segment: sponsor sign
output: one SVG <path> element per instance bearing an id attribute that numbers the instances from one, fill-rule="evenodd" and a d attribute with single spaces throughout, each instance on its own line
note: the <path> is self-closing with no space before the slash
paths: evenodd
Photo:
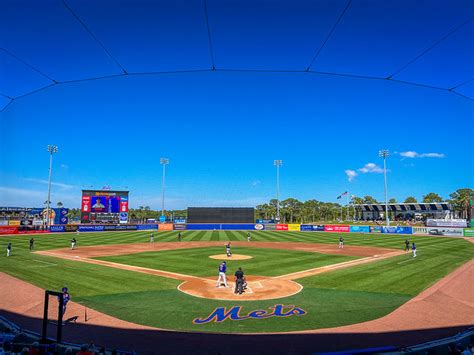
<path id="1" fill-rule="evenodd" d="M 255 224 L 251 223 L 252 224 L 222 224 L 220 225 L 220 229 L 225 230 L 255 230 Z"/>
<path id="2" fill-rule="evenodd" d="M 8 220 L 0 220 L 0 226 L 8 226 Z"/>
<path id="3" fill-rule="evenodd" d="M 273 219 L 258 219 L 257 218 L 256 223 L 261 224 L 274 224 L 275 222 L 275 220 Z"/>
<path id="4" fill-rule="evenodd" d="M 65 226 L 61 225 L 52 225 L 50 228 L 50 232 L 55 233 L 61 232 L 65 232 Z"/>
<path id="5" fill-rule="evenodd" d="M 19 220 L 9 220 L 8 224 L 11 226 L 17 226 L 21 225 L 21 221 Z"/>
<path id="6" fill-rule="evenodd" d="M 254 227 L 255 229 L 256 230 L 264 230 L 264 228 L 265 228 L 263 224 L 261 224 L 257 223 L 257 225 L 256 223 Z"/>
<path id="7" fill-rule="evenodd" d="M 370 233 L 370 231 L 371 231 L 369 226 L 352 226 L 351 224 L 350 228 L 350 232 L 359 233 Z"/>
<path id="8" fill-rule="evenodd" d="M 474 228 L 468 228 L 464 229 L 464 236 L 470 237 L 474 237 Z"/>
<path id="9" fill-rule="evenodd" d="M 16 226 L 0 226 L 0 235 L 9 234 L 18 234 L 18 227 Z"/>
<path id="10" fill-rule="evenodd" d="M 128 221 L 128 212 L 120 212 L 119 217 L 119 223 L 124 224 L 126 224 Z"/>
<path id="11" fill-rule="evenodd" d="M 68 232 L 76 232 L 78 229 L 78 225 L 66 225 L 65 227 L 65 231 Z"/>
<path id="12" fill-rule="evenodd" d="M 82 196 L 81 211 L 84 212 L 89 213 L 91 210 L 91 196 Z"/>
<path id="13" fill-rule="evenodd" d="M 18 234 L 43 234 L 50 233 L 50 231 L 46 230 L 22 230 L 24 231 L 18 230 Z"/>
<path id="14" fill-rule="evenodd" d="M 100 231 L 104 231 L 105 229 L 103 225 L 80 225 L 78 228 L 79 231 L 82 232 L 87 232 Z"/>
<path id="15" fill-rule="evenodd" d="M 329 232 L 349 232 L 350 230 L 350 226 L 348 225 L 324 225 L 324 231 Z"/>
<path id="16" fill-rule="evenodd" d="M 186 224 L 175 224 L 174 227 L 175 230 L 186 230 Z"/>
<path id="17" fill-rule="evenodd" d="M 135 229 L 140 230 L 156 230 L 158 229 L 158 225 L 156 224 L 140 224 L 136 226 L 137 228 Z"/>
<path id="18" fill-rule="evenodd" d="M 292 305 L 288 306 L 281 304 L 277 304 L 265 310 L 262 309 L 251 311 L 246 314 L 241 314 L 242 306 L 234 306 L 228 310 L 227 307 L 219 307 L 213 310 L 207 317 L 194 319 L 192 323 L 198 325 L 212 323 L 214 322 L 221 323 L 225 321 L 239 321 L 249 319 L 266 319 L 276 317 L 280 317 L 301 316 L 306 314 L 307 312 L 300 308 Z"/>
<path id="19" fill-rule="evenodd" d="M 466 228 L 467 226 L 467 221 L 463 219 L 427 219 L 426 224 L 429 227 L 457 227 Z"/>
<path id="20" fill-rule="evenodd" d="M 264 229 L 267 230 L 276 230 L 276 224 L 264 224 Z"/>
<path id="21" fill-rule="evenodd" d="M 404 226 L 382 226 L 382 233 L 389 234 L 412 234 L 412 227 Z"/>
<path id="22" fill-rule="evenodd" d="M 291 231 L 300 231 L 300 224 L 288 224 L 288 230 Z"/>
<path id="23" fill-rule="evenodd" d="M 159 217 L 159 221 L 162 223 L 165 223 L 166 221 L 166 216 L 162 215 Z"/>
<path id="24" fill-rule="evenodd" d="M 462 228 L 458 228 L 438 227 L 427 227 L 428 233 L 429 235 L 448 236 L 464 236 L 464 229 Z"/>
<path id="25" fill-rule="evenodd" d="M 164 224 L 166 223 L 162 223 L 158 225 L 158 230 L 162 231 L 163 230 L 173 230 L 174 228 L 174 224 L 170 223 Z"/>
<path id="26" fill-rule="evenodd" d="M 313 231 L 313 226 L 311 225 L 300 225 L 300 231 Z"/>
<path id="27" fill-rule="evenodd" d="M 178 217 L 180 218 L 175 218 L 174 221 L 175 224 L 186 224 L 186 218 L 184 218 Z"/>
<path id="28" fill-rule="evenodd" d="M 287 231 L 288 229 L 288 224 L 276 224 L 276 230 L 281 230 L 279 231 L 283 230 Z"/>
<path id="29" fill-rule="evenodd" d="M 116 230 L 137 230 L 137 226 L 135 225 L 117 225 L 116 228 Z"/>
<path id="30" fill-rule="evenodd" d="M 370 226 L 370 232 L 373 233 L 382 233 L 382 226 Z"/>

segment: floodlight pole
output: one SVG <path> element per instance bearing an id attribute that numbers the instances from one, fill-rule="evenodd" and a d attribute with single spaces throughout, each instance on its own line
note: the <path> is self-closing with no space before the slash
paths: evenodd
<path id="1" fill-rule="evenodd" d="M 276 166 L 276 171 L 277 177 L 276 181 L 277 195 L 277 210 L 276 219 L 278 223 L 280 220 L 280 200 L 279 202 L 280 196 L 280 180 L 279 169 L 282 164 L 282 160 L 274 160 L 274 166 Z"/>
<path id="2" fill-rule="evenodd" d="M 50 202 L 51 194 L 51 186 L 52 170 L 52 166 L 53 154 L 58 152 L 58 147 L 54 145 L 49 145 L 48 144 L 47 149 L 50 154 L 49 172 L 48 183 L 48 187 L 47 208 L 47 217 L 46 215 L 47 221 L 47 228 L 50 229 L 51 220 L 50 219 L 50 206 L 51 200 Z"/>
<path id="3" fill-rule="evenodd" d="M 163 167 L 162 182 L 162 205 L 161 216 L 164 216 L 165 198 L 165 179 L 166 169 L 166 165 L 169 164 L 169 159 L 167 158 L 160 158 L 160 163 Z"/>
<path id="4" fill-rule="evenodd" d="M 389 155 L 389 151 L 387 150 L 380 150 L 379 153 L 379 157 L 383 157 L 384 167 L 384 182 L 385 202 L 385 213 L 386 225 L 389 226 L 390 222 L 388 212 L 388 202 L 387 183 L 387 174 L 386 163 L 386 159 Z"/>

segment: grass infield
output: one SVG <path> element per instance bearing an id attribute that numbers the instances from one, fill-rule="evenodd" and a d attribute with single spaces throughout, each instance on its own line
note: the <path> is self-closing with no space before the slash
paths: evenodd
<path id="1" fill-rule="evenodd" d="M 397 236 L 376 234 L 348 234 L 344 236 L 347 245 L 371 246 L 402 249 L 406 238 L 417 243 L 418 256 L 415 260 L 409 254 L 321 274 L 298 280 L 305 287 L 300 293 L 284 299 L 246 302 L 210 300 L 192 297 L 177 291 L 179 281 L 151 275 L 34 254 L 28 251 L 28 241 L 32 236 L 22 235 L 0 237 L 0 270 L 45 289 L 59 289 L 65 285 L 69 287 L 73 301 L 79 302 L 91 308 L 131 322 L 163 328 L 194 331 L 233 332 L 273 332 L 325 328 L 362 322 L 386 315 L 473 257 L 474 245 L 462 239 L 445 237 Z M 150 267 L 196 275 L 213 276 L 218 261 L 209 259 L 208 255 L 224 253 L 221 247 L 189 250 L 167 251 L 121 256 L 111 258 L 131 258 L 121 263 L 147 262 Z M 276 275 L 317 266 L 318 262 L 334 263 L 336 256 L 281 250 L 248 248 L 248 252 L 239 249 L 240 254 L 252 255 L 254 259 L 239 261 L 249 274 L 257 273 L 261 275 L 265 268 L 267 275 Z M 68 247 L 70 239 L 75 235 L 78 240 L 78 246 L 148 242 L 150 232 L 101 232 L 97 233 L 34 235 L 36 250 L 44 250 Z M 265 309 L 277 303 L 300 307 L 306 311 L 307 315 L 284 318 L 253 319 L 196 325 L 191 322 L 194 318 L 207 316 L 217 307 L 230 307 L 241 304 L 243 313 L 259 309 Z M 252 232 L 252 240 L 263 241 L 286 241 L 312 243 L 337 243 L 338 234 L 311 232 L 264 232 Z M 184 231 L 183 241 L 215 240 L 224 241 L 246 240 L 247 232 L 223 231 Z M 176 241 L 177 231 L 155 233 L 156 242 Z M 6 258 L 6 245 L 12 241 L 12 257 Z M 280 270 L 274 265 L 285 265 L 285 271 Z"/>

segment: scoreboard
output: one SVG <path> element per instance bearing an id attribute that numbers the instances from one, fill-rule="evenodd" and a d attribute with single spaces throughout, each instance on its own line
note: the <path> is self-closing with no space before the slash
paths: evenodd
<path id="1" fill-rule="evenodd" d="M 129 191 L 94 190 L 82 190 L 81 215 L 81 223 L 91 223 L 95 222 L 114 223 L 128 223 L 128 215 Z"/>
<path id="2" fill-rule="evenodd" d="M 239 208 L 219 207 L 215 208 L 211 207 L 189 207 L 187 210 L 188 219 L 187 222 L 190 223 L 255 223 L 255 217 L 254 208 Z"/>

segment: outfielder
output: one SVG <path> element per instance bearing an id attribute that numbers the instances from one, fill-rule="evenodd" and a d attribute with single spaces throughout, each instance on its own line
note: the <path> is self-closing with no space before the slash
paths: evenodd
<path id="1" fill-rule="evenodd" d="M 224 283 L 225 287 L 228 287 L 227 283 L 226 274 L 227 266 L 225 261 L 223 261 L 219 266 L 218 271 L 219 269 L 219 274 L 217 282 L 216 287 L 220 287 L 222 283 Z"/>
<path id="2" fill-rule="evenodd" d="M 340 235 L 339 242 L 339 248 L 344 248 L 344 238 L 341 236 Z"/>
<path id="3" fill-rule="evenodd" d="M 10 241 L 7 245 L 7 256 L 8 258 L 11 254 L 11 243 Z"/>

